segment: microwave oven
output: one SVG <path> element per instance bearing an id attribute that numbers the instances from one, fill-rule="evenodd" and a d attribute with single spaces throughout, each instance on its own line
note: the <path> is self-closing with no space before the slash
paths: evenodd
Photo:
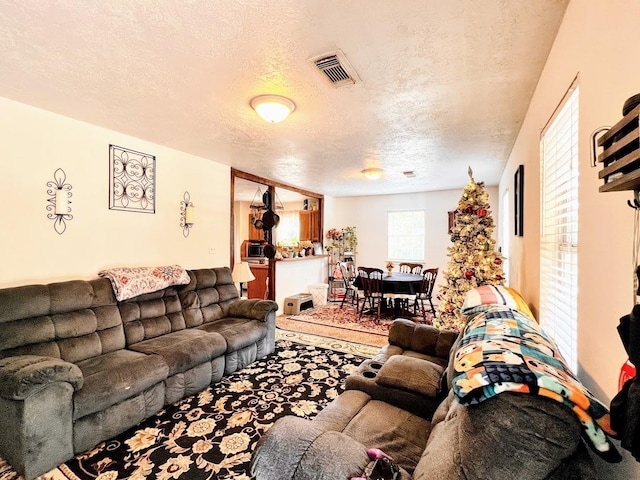
<path id="1" fill-rule="evenodd" d="M 264 257 L 264 245 L 260 242 L 249 242 L 247 246 L 247 256 L 250 257 Z"/>

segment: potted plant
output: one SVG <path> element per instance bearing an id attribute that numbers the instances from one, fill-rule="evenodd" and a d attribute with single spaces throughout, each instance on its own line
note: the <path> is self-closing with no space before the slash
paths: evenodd
<path id="1" fill-rule="evenodd" d="M 347 226 L 342 231 L 342 237 L 344 254 L 346 255 L 350 254 L 353 255 L 356 251 L 357 246 L 358 242 L 356 230 L 356 226 Z"/>

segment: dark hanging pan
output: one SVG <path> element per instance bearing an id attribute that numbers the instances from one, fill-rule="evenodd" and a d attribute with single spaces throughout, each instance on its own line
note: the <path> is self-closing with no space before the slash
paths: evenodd
<path id="1" fill-rule="evenodd" d="M 276 254 L 276 248 L 271 244 L 267 244 L 263 249 L 264 256 L 270 259 L 274 258 Z"/>
<path id="2" fill-rule="evenodd" d="M 262 217 L 263 229 L 268 230 L 276 226 L 279 222 L 279 217 L 274 211 L 269 209 L 264 213 Z"/>

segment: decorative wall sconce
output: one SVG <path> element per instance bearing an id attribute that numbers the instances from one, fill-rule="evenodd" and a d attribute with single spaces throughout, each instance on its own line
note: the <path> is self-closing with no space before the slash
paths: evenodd
<path id="1" fill-rule="evenodd" d="M 47 218 L 54 220 L 54 229 L 58 234 L 62 234 L 66 229 L 66 221 L 74 219 L 71 214 L 70 199 L 72 196 L 72 185 L 66 182 L 66 174 L 60 167 L 54 171 L 54 181 L 47 181 L 47 204 L 46 208 L 48 212 Z"/>
<path id="2" fill-rule="evenodd" d="M 183 235 L 185 238 L 189 236 L 190 229 L 194 226 L 195 211 L 195 207 L 190 200 L 190 195 L 188 191 L 185 191 L 183 199 L 180 203 L 180 225 L 183 229 Z"/>

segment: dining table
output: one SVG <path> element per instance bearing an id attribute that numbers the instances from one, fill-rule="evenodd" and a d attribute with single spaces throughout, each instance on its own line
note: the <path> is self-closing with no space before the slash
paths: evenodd
<path id="1" fill-rule="evenodd" d="M 383 274 L 383 289 L 385 294 L 394 294 L 415 295 L 420 292 L 423 276 L 416 274 L 400 272 L 392 272 L 392 275 Z M 399 298 L 394 298 L 393 307 L 394 316 L 399 316 L 401 312 L 401 302 Z M 360 277 L 358 275 L 353 282 L 354 286 L 360 289 L 362 288 Z"/>
<path id="2" fill-rule="evenodd" d="M 409 273 L 397 272 L 393 272 L 392 275 L 383 275 L 383 283 L 384 293 L 407 294 L 414 295 L 419 293 L 423 279 L 423 275 Z"/>

